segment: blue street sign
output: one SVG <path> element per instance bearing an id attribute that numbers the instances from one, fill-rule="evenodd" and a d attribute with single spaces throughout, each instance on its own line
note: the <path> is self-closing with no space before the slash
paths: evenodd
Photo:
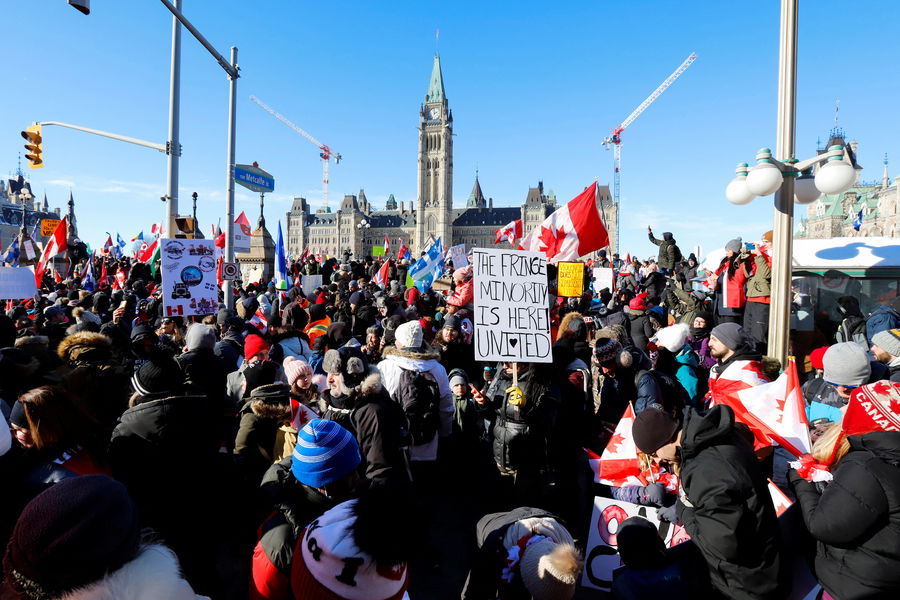
<path id="1" fill-rule="evenodd" d="M 274 177 L 269 173 L 253 165 L 241 164 L 234 165 L 234 178 L 236 183 L 255 192 L 266 193 L 274 191 Z"/>

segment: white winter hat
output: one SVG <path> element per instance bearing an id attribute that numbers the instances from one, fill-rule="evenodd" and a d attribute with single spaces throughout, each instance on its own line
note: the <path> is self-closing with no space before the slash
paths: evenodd
<path id="1" fill-rule="evenodd" d="M 395 337 L 396 345 L 403 349 L 417 349 L 421 347 L 423 342 L 423 331 L 419 322 L 415 320 L 399 325 L 395 331 Z"/>
<path id="2" fill-rule="evenodd" d="M 688 336 L 689 328 L 687 324 L 680 323 L 672 325 L 659 330 L 656 336 L 657 346 L 665 348 L 674 354 L 677 354 L 685 344 Z"/>

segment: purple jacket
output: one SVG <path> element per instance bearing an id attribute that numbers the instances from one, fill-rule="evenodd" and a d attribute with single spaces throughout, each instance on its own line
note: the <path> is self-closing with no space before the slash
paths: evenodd
<path id="1" fill-rule="evenodd" d="M 688 338 L 688 342 L 699 357 L 700 365 L 701 366 L 709 369 L 718 362 L 711 355 L 709 347 L 709 335 L 698 340 L 693 339 L 690 335 Z"/>

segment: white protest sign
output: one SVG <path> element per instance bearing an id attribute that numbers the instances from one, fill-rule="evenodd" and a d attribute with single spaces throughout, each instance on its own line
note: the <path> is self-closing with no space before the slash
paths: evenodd
<path id="1" fill-rule="evenodd" d="M 469 263 L 466 253 L 465 244 L 459 244 L 449 248 L 449 258 L 453 263 L 454 269 L 458 269 L 467 266 Z"/>
<path id="2" fill-rule="evenodd" d="M 34 246 L 31 240 L 24 240 L 23 244 L 27 258 L 27 259 L 32 260 L 36 257 L 36 254 Z"/>
<path id="3" fill-rule="evenodd" d="M 34 270 L 27 267 L 0 267 L 0 299 L 20 300 L 29 298 L 33 298 L 37 290 Z"/>
<path id="4" fill-rule="evenodd" d="M 252 233 L 249 221 L 243 211 L 234 222 L 233 233 L 233 248 L 235 253 L 246 253 L 250 252 L 251 246 L 251 241 Z"/>
<path id="5" fill-rule="evenodd" d="M 628 518 L 637 516 L 645 518 L 657 528 L 666 548 L 672 547 L 690 539 L 683 526 L 671 524 L 658 518 L 657 509 L 608 498 L 595 497 L 586 550 L 582 584 L 587 587 L 609 591 L 612 585 L 613 571 L 622 565 L 617 550 L 617 533 L 621 524 Z"/>
<path id="6" fill-rule="evenodd" d="M 164 315 L 168 317 L 174 316 L 201 315 L 212 314 L 218 311 L 218 292 L 214 241 L 194 239 L 160 239 Z"/>
<path id="7" fill-rule="evenodd" d="M 317 288 L 322 286 L 323 281 L 323 277 L 320 273 L 316 275 L 303 275 L 301 278 L 301 286 L 304 292 L 305 293 L 309 293 Z"/>
<path id="8" fill-rule="evenodd" d="M 594 292 L 598 293 L 606 287 L 611 293 L 614 291 L 613 282 L 613 269 L 608 267 L 595 267 L 593 270 Z"/>
<path id="9" fill-rule="evenodd" d="M 474 280 L 474 339 L 476 360 L 494 362 L 503 361 L 552 363 L 548 297 L 547 260 L 544 253 L 519 250 L 475 248 L 472 255 Z"/>

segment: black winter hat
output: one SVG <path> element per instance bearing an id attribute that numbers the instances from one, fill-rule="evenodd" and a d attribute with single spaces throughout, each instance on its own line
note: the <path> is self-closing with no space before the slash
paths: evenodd
<path id="1" fill-rule="evenodd" d="M 184 376 L 179 366 L 174 359 L 167 356 L 156 356 L 144 363 L 132 376 L 132 388 L 146 400 L 160 399 L 181 393 Z"/>
<path id="2" fill-rule="evenodd" d="M 632 433 L 637 449 L 646 454 L 652 454 L 670 442 L 679 428 L 679 423 L 663 410 L 654 404 L 637 414 L 632 427 Z"/>
<path id="3" fill-rule="evenodd" d="M 312 304 L 309 308 L 309 313 L 310 321 L 318 321 L 324 319 L 326 316 L 325 304 Z"/>
<path id="4" fill-rule="evenodd" d="M 454 329 L 461 332 L 462 330 L 462 322 L 460 318 L 455 314 L 451 314 L 444 318 L 443 327 L 444 328 Z"/>
<path id="5" fill-rule="evenodd" d="M 141 341 L 147 338 L 153 339 L 154 343 L 158 341 L 158 337 L 153 328 L 150 324 L 140 324 L 133 327 L 130 336 L 132 343 Z"/>
<path id="6" fill-rule="evenodd" d="M 271 360 L 265 361 L 258 361 L 247 367 L 243 373 L 245 383 L 245 387 L 243 397 L 246 398 L 250 397 L 254 390 L 259 387 L 275 383 L 279 375 L 279 365 Z"/>
<path id="7" fill-rule="evenodd" d="M 140 529 L 137 509 L 121 483 L 103 475 L 84 475 L 63 480 L 37 495 L 23 510 L 16 524 L 3 561 L 5 580 L 24 597 L 61 597 L 64 593 L 100 580 L 105 574 L 116 571 L 135 557 L 139 551 Z"/>

